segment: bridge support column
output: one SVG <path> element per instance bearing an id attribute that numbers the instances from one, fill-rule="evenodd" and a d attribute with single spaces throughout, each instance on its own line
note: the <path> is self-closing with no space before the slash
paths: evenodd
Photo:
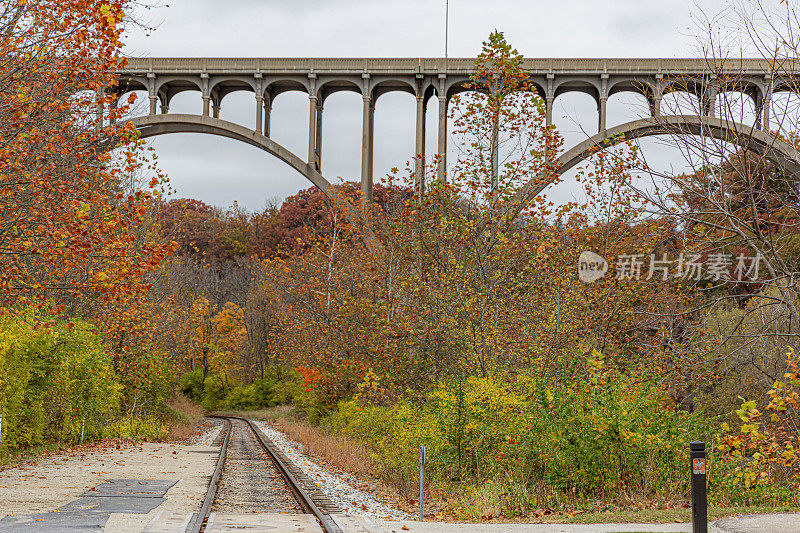
<path id="1" fill-rule="evenodd" d="M 770 115 L 772 92 L 772 86 L 770 85 L 761 99 L 761 104 L 759 107 L 758 112 L 760 116 L 759 127 L 768 132 L 770 131 Z"/>
<path id="2" fill-rule="evenodd" d="M 263 133 L 263 97 L 256 93 L 256 105 L 255 130 L 259 133 Z"/>
<path id="3" fill-rule="evenodd" d="M 374 126 L 374 104 L 370 96 L 363 96 L 362 147 L 361 189 L 363 200 L 368 202 L 372 200 L 373 194 L 373 174 L 372 161 Z"/>
<path id="4" fill-rule="evenodd" d="M 713 83 L 708 83 L 705 88 L 701 96 L 701 100 L 702 114 L 709 117 L 715 117 L 715 103 L 717 95 L 717 86 Z"/>
<path id="5" fill-rule="evenodd" d="M 263 123 L 263 134 L 269 138 L 270 133 L 271 119 L 271 108 L 272 110 L 271 101 L 271 97 L 267 96 L 263 101 L 264 108 Z"/>
<path id="6" fill-rule="evenodd" d="M 645 95 L 648 101 L 650 112 L 650 116 L 654 118 L 661 116 L 661 110 L 660 110 L 662 98 L 664 93 L 665 85 L 663 78 L 663 74 L 659 71 L 655 76 L 655 83 L 648 88 L 650 89 L 645 91 Z"/>
<path id="7" fill-rule="evenodd" d="M 661 115 L 660 111 L 661 99 L 661 95 L 654 95 L 650 98 L 648 98 L 648 101 L 650 109 L 650 113 L 651 117 L 657 117 Z"/>
<path id="8" fill-rule="evenodd" d="M 711 118 L 715 117 L 715 99 L 708 96 L 702 104 L 702 113 L 706 116 Z"/>
<path id="9" fill-rule="evenodd" d="M 319 99 L 317 104 L 316 111 L 316 126 L 315 151 L 316 159 L 319 169 L 321 170 L 322 141 L 323 115 L 323 100 Z"/>
<path id="10" fill-rule="evenodd" d="M 552 126 L 553 122 L 553 115 L 554 97 L 546 97 L 546 126 Z"/>
<path id="11" fill-rule="evenodd" d="M 439 96 L 438 143 L 438 151 L 440 158 L 437 169 L 437 179 L 443 181 L 446 179 L 446 166 L 447 144 L 447 106 L 448 104 L 446 96 Z"/>
<path id="12" fill-rule="evenodd" d="M 214 103 L 213 107 L 212 105 L 213 118 L 220 118 L 221 112 L 221 105 L 218 103 Z"/>
<path id="13" fill-rule="evenodd" d="M 370 118 L 369 129 L 370 135 L 369 154 L 369 177 L 370 183 L 373 183 L 374 165 L 374 118 L 375 100 L 373 100 L 371 105 Z M 372 190 L 370 193 L 370 199 L 372 196 Z"/>
<path id="14" fill-rule="evenodd" d="M 201 72 L 200 76 L 201 84 L 200 82 L 201 91 L 201 95 L 203 103 L 203 116 L 207 117 L 210 115 L 211 101 L 211 96 L 209 86 L 209 77 L 207 72 Z"/>
<path id="15" fill-rule="evenodd" d="M 426 102 L 423 94 L 419 94 L 416 100 L 417 104 L 416 109 L 416 123 L 415 170 L 415 185 L 417 193 L 425 192 L 425 120 Z"/>
<path id="16" fill-rule="evenodd" d="M 606 112 L 607 98 L 600 97 L 598 103 L 598 117 L 599 121 L 598 128 L 598 133 L 604 133 L 606 130 Z"/>
<path id="17" fill-rule="evenodd" d="M 310 95 L 309 98 L 309 121 L 308 144 L 308 158 L 307 162 L 318 170 L 319 170 L 319 165 L 316 156 L 316 146 L 317 136 L 316 132 L 317 126 L 317 100 L 316 96 Z"/>
<path id="18" fill-rule="evenodd" d="M 598 100 L 598 133 L 604 134 L 606 130 L 607 115 L 606 114 L 607 100 L 609 96 L 609 92 L 608 85 L 609 75 L 605 72 L 600 76 L 601 80 L 601 87 Z"/>
<path id="19" fill-rule="evenodd" d="M 169 112 L 169 105 L 165 104 L 162 104 L 161 107 L 161 113 L 164 114 L 168 114 Z"/>
<path id="20" fill-rule="evenodd" d="M 150 106 L 149 113 L 151 115 L 157 115 L 158 96 L 156 90 L 156 75 L 152 72 L 147 73 L 147 86 Z"/>

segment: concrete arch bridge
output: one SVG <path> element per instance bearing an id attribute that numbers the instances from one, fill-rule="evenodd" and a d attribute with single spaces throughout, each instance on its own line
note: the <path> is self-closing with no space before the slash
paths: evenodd
<path id="1" fill-rule="evenodd" d="M 253 145 L 281 159 L 325 191 L 331 185 L 321 174 L 323 110 L 326 98 L 339 90 L 359 93 L 363 100 L 361 185 L 364 195 L 371 199 L 373 180 L 374 116 L 375 102 L 385 93 L 396 91 L 411 93 L 416 99 L 416 179 L 419 185 L 425 181 L 425 114 L 427 103 L 433 96 L 439 99 L 438 152 L 443 157 L 436 178 L 445 179 L 447 107 L 452 96 L 467 89 L 475 60 L 450 58 L 368 58 L 129 58 L 127 68 L 119 73 L 117 84 L 112 90 L 117 100 L 130 91 L 147 91 L 149 99 L 149 114 L 131 120 L 144 137 L 186 132 L 203 133 L 227 137 Z M 629 139 L 666 134 L 702 135 L 741 145 L 777 161 L 792 172 L 800 173 L 800 155 L 793 147 L 769 134 L 769 104 L 775 92 L 795 90 L 798 80 L 775 75 L 774 66 L 763 60 L 743 59 L 725 63 L 727 71 L 715 70 L 703 59 L 526 59 L 524 67 L 529 73 L 532 86 L 546 102 L 546 123 L 551 124 L 555 97 L 570 92 L 585 92 L 596 100 L 599 120 L 597 133 L 559 156 L 561 174 L 600 150 Z M 306 160 L 269 139 L 272 102 L 281 92 L 302 91 L 309 95 L 308 153 Z M 606 129 L 606 102 L 611 95 L 625 90 L 643 95 L 649 103 L 650 117 Z M 738 91 L 753 100 L 758 120 L 751 127 L 714 117 L 715 101 L 721 92 Z M 253 129 L 220 119 L 221 101 L 227 94 L 242 90 L 252 92 L 256 101 L 255 125 Z M 672 91 L 686 91 L 696 96 L 700 105 L 698 115 L 661 115 L 661 98 Z M 203 115 L 169 114 L 170 99 L 184 91 L 199 91 L 203 102 Z M 537 195 L 544 187 L 530 185 L 528 194 Z"/>

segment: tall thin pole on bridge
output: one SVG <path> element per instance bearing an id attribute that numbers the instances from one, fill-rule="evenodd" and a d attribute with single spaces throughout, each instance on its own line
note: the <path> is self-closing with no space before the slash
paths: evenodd
<path id="1" fill-rule="evenodd" d="M 446 13 L 445 36 L 445 58 L 449 57 L 448 56 L 448 51 L 449 29 L 449 0 L 446 0 Z"/>

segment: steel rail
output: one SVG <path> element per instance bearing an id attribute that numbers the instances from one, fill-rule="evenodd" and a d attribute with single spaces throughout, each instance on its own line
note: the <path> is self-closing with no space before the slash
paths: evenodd
<path id="1" fill-rule="evenodd" d="M 228 446 L 232 432 L 232 422 L 222 417 L 213 417 L 223 419 L 227 424 L 225 436 L 221 448 L 218 460 L 210 481 L 208 490 L 205 497 L 200 511 L 186 530 L 186 533 L 198 533 L 200 532 L 209 513 L 217 492 L 227 454 Z"/>
<path id="2" fill-rule="evenodd" d="M 187 529 L 188 533 L 198 533 L 208 514 L 216 492 L 224 461 L 224 456 L 227 452 L 227 445 L 232 427 L 232 420 L 244 421 L 253 433 L 262 448 L 276 466 L 298 502 L 308 514 L 313 514 L 320 523 L 325 533 L 343 533 L 341 529 L 334 521 L 327 512 L 320 509 L 314 502 L 310 494 L 306 491 L 284 463 L 267 443 L 253 422 L 245 418 L 233 416 L 209 415 L 209 417 L 224 420 L 228 423 L 228 433 L 221 452 L 220 457 L 200 514 L 193 525 L 198 529 Z"/>

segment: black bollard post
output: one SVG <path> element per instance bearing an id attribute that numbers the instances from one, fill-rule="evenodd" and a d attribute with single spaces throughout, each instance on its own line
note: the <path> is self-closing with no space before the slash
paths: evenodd
<path id="1" fill-rule="evenodd" d="M 707 512 L 706 475 L 706 458 L 705 443 L 700 441 L 694 441 L 690 443 L 690 459 L 692 472 L 691 479 L 692 509 L 692 515 L 693 533 L 708 533 Z"/>

